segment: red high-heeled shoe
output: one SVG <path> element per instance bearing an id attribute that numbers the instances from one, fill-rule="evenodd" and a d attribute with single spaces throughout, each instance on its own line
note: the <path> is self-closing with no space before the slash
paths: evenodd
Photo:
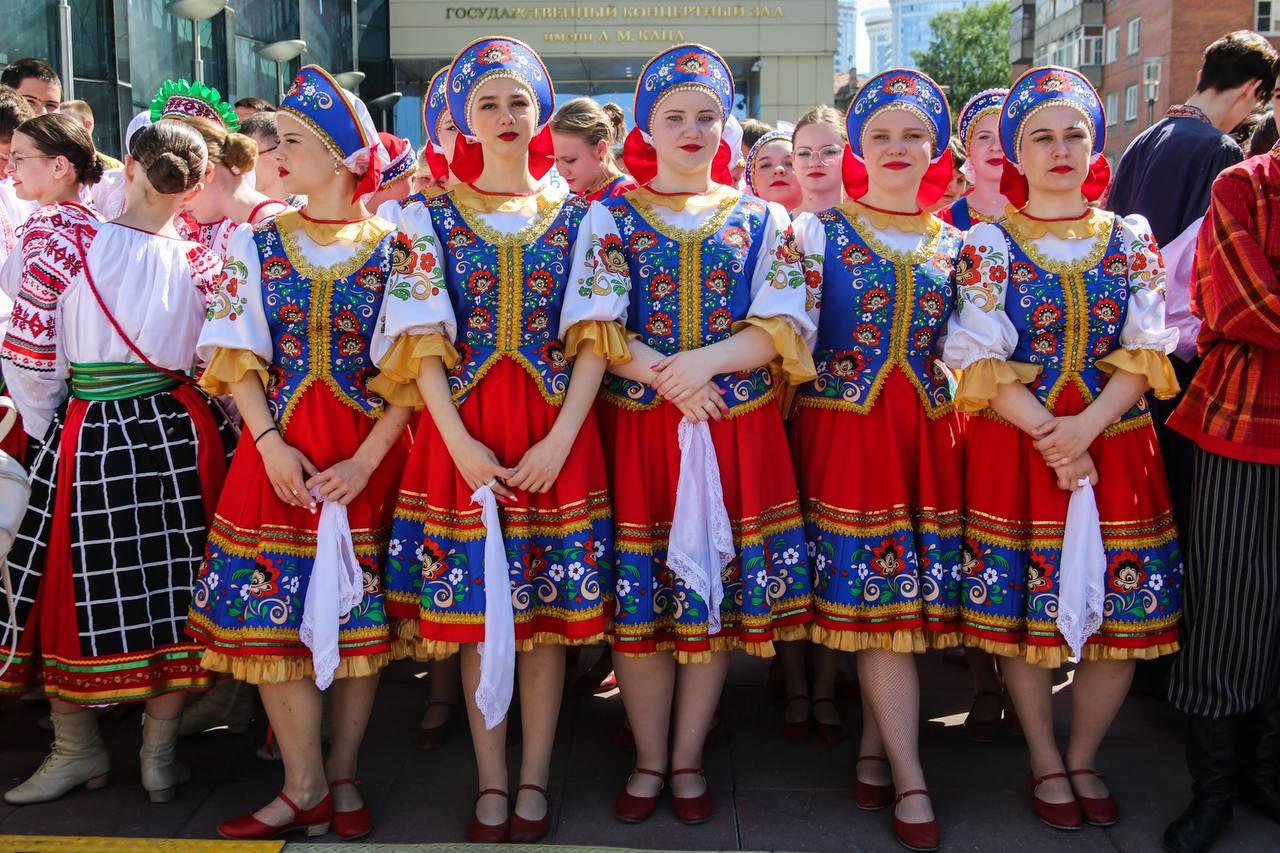
<path id="1" fill-rule="evenodd" d="M 672 798 L 673 811 L 678 820 L 687 825 L 693 825 L 705 823 L 711 819 L 713 810 L 713 803 L 708 786 L 701 794 L 693 797 L 677 797 L 673 791 Z M 700 768 L 686 768 L 672 771 L 671 776 L 693 774 L 705 777 L 704 771 Z"/>
<path id="2" fill-rule="evenodd" d="M 1029 783 L 1033 811 L 1042 822 L 1053 828 L 1063 830 L 1077 830 L 1082 827 L 1083 817 L 1080 804 L 1074 799 L 1064 803 L 1051 803 L 1039 798 L 1036 792 L 1039 786 L 1049 780 L 1059 778 L 1068 778 L 1066 773 L 1060 772 L 1033 778 Z"/>
<path id="3" fill-rule="evenodd" d="M 509 817 L 500 824 L 494 825 L 481 822 L 478 816 L 473 813 L 467 834 L 469 843 L 482 844 L 498 844 L 507 842 L 510 835 L 511 822 Z M 498 789 L 483 789 L 476 795 L 476 802 L 485 795 L 494 795 L 509 799 L 508 792 Z"/>
<path id="4" fill-rule="evenodd" d="M 304 830 L 308 837 L 316 837 L 327 833 L 333 818 L 333 797 L 329 792 L 317 804 L 306 810 L 300 808 L 282 792 L 276 797 L 292 811 L 292 819 L 289 823 L 277 826 L 264 823 L 251 813 L 224 822 L 218 826 L 218 833 L 225 838 L 236 840 L 269 840 L 297 830 Z"/>
<path id="5" fill-rule="evenodd" d="M 631 794 L 624 788 L 615 799 L 614 808 L 614 815 L 617 820 L 628 823 L 640 823 L 649 818 L 654 812 L 666 779 L 665 774 L 653 770 L 642 768 L 634 768 L 632 775 L 637 774 L 647 775 L 659 778 L 662 782 L 657 793 L 649 797 L 644 797 Z"/>
<path id="6" fill-rule="evenodd" d="M 846 739 L 847 731 L 842 722 L 834 723 L 825 723 L 819 720 L 815 714 L 813 718 L 814 727 L 818 738 L 825 743 L 834 745 Z M 831 705 L 838 713 L 839 709 L 837 703 L 831 698 L 823 698 L 813 700 L 813 707 L 823 704 Z"/>
<path id="7" fill-rule="evenodd" d="M 510 841 L 517 843 L 531 843 L 539 841 L 550 831 L 550 808 L 548 792 L 543 787 L 531 784 L 521 784 L 517 790 L 530 790 L 538 792 L 547 802 L 547 811 L 541 819 L 531 820 L 524 818 L 514 811 L 510 820 Z"/>
<path id="8" fill-rule="evenodd" d="M 810 723 L 809 698 L 805 693 L 788 696 L 784 705 L 784 718 L 781 724 L 782 734 L 785 739 L 796 741 L 806 738 L 809 732 Z M 794 702 L 804 701 L 806 705 L 806 717 L 799 721 L 790 721 L 785 718 L 786 709 Z"/>
<path id="9" fill-rule="evenodd" d="M 372 824 L 370 811 L 366 804 L 356 809 L 348 811 L 335 811 L 332 820 L 332 828 L 339 837 L 345 840 L 351 840 L 363 837 L 371 831 Z M 362 782 L 357 779 L 339 779 L 330 783 L 330 790 L 341 785 L 359 786 Z"/>
<path id="10" fill-rule="evenodd" d="M 864 810 L 881 810 L 894 802 L 894 788 L 892 784 L 883 785 L 864 782 L 856 778 L 856 765 L 861 762 L 871 760 L 889 765 L 888 759 L 882 756 L 870 755 L 864 755 L 858 757 L 855 763 L 855 802 L 858 808 Z"/>
<path id="11" fill-rule="evenodd" d="M 900 844 L 910 850 L 926 853 L 937 850 L 940 845 L 938 825 L 935 819 L 922 822 L 909 823 L 901 820 L 895 814 L 893 824 L 895 835 Z M 897 795 L 894 801 L 895 806 L 907 797 L 922 795 L 928 797 L 929 793 L 924 789 L 913 789 Z"/>
<path id="12" fill-rule="evenodd" d="M 1115 824 L 1118 820 L 1118 806 L 1111 794 L 1101 798 L 1089 798 L 1076 793 L 1076 799 L 1080 806 L 1086 820 L 1091 824 L 1097 826 L 1109 826 Z M 1092 769 L 1078 769 L 1068 772 L 1068 777 L 1087 775 L 1103 780 L 1103 775 Z"/>

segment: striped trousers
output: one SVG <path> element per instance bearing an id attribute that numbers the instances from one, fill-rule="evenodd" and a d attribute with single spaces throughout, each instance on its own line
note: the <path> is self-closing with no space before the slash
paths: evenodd
<path id="1" fill-rule="evenodd" d="M 1186 557 L 1182 651 L 1174 661 L 1169 690 L 1170 702 L 1186 713 L 1214 718 L 1245 713 L 1270 700 L 1280 699 L 1280 466 L 1238 461 L 1195 448 L 1193 502 Z"/>

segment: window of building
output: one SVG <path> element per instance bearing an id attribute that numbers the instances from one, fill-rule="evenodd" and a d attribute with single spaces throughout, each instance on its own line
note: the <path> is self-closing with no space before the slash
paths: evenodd
<path id="1" fill-rule="evenodd" d="M 1120 28 L 1116 27 L 1107 31 L 1105 43 L 1105 63 L 1113 63 L 1118 59 L 1119 51 L 1119 44 Z"/>
<path id="2" fill-rule="evenodd" d="M 1140 26 L 1141 22 L 1139 18 L 1133 18 L 1128 23 L 1127 54 L 1132 55 L 1138 53 L 1140 49 Z"/>
<path id="3" fill-rule="evenodd" d="M 1270 0 L 1255 0 L 1255 30 L 1263 34 L 1276 34 L 1275 26 L 1276 20 L 1274 3 Z"/>
<path id="4" fill-rule="evenodd" d="M 1128 85 L 1125 91 L 1125 110 L 1124 121 L 1133 121 L 1137 119 L 1138 101 L 1138 84 Z"/>
<path id="5" fill-rule="evenodd" d="M 1119 108 L 1117 92 L 1109 92 L 1105 96 L 1106 125 L 1109 127 L 1117 124 Z"/>
<path id="6" fill-rule="evenodd" d="M 1082 66 L 1094 66 L 1102 64 L 1102 53 L 1104 28 L 1100 26 L 1085 26 L 1083 31 L 1080 61 Z"/>

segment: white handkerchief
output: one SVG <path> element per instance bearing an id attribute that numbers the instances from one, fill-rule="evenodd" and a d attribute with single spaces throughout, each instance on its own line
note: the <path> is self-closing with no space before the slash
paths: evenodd
<path id="1" fill-rule="evenodd" d="M 482 505 L 482 521 L 486 531 L 484 559 L 485 618 L 484 641 L 479 645 L 480 663 L 480 678 L 475 695 L 476 706 L 484 716 L 486 729 L 492 729 L 501 723 L 507 714 L 513 693 L 516 661 L 514 615 L 511 595 L 509 569 L 495 494 L 490 486 L 484 485 L 473 493 L 471 502 Z"/>
<path id="2" fill-rule="evenodd" d="M 721 629 L 720 608 L 724 596 L 721 573 L 735 555 L 730 521 L 724 502 L 715 449 L 708 424 L 682 420 L 678 426 L 678 440 L 681 456 L 673 520 L 668 543 L 668 567 L 693 592 L 702 598 L 708 609 L 708 633 L 715 636 Z"/>
<path id="3" fill-rule="evenodd" d="M 1087 479 L 1082 479 L 1078 488 L 1072 492 L 1067 513 L 1059 573 L 1060 581 L 1057 626 L 1078 660 L 1087 640 L 1102 624 L 1105 589 L 1106 562 L 1094 489 Z"/>
<path id="4" fill-rule="evenodd" d="M 316 556 L 305 596 L 303 617 L 300 629 L 300 640 L 311 650 L 316 684 L 320 690 L 327 689 L 340 662 L 338 638 L 341 619 L 361 602 L 363 594 L 363 575 L 355 555 L 346 507 L 339 503 L 326 501 L 322 505 L 317 536 Z"/>

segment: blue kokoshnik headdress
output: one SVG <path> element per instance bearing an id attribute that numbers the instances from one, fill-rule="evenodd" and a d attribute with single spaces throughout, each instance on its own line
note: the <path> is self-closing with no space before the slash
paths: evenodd
<path id="1" fill-rule="evenodd" d="M 383 164 L 387 163 L 388 156 L 365 104 L 355 95 L 343 89 L 324 69 L 314 65 L 303 66 L 294 79 L 279 107 L 280 111 L 298 120 L 316 135 L 335 158 L 348 170 L 359 178 L 353 200 L 361 200 L 376 191 L 381 182 Z"/>
<path id="2" fill-rule="evenodd" d="M 860 89 L 850 106 L 846 118 L 848 141 L 842 172 L 846 191 L 851 198 L 859 198 L 867 191 L 867 175 L 863 157 L 863 136 L 872 119 L 884 110 L 902 110 L 919 118 L 929 130 L 933 144 L 931 164 L 922 181 L 916 198 L 922 208 L 927 208 L 941 197 L 953 177 L 954 169 L 949 147 L 951 124 L 949 107 L 943 91 L 930 77 L 915 69 L 890 69 L 874 76 Z"/>
<path id="3" fill-rule="evenodd" d="M 1026 122 L 1040 111 L 1055 106 L 1067 107 L 1077 111 L 1088 123 L 1092 139 L 1092 163 L 1080 191 L 1089 202 L 1102 197 L 1110 183 L 1110 166 L 1102 154 L 1106 140 L 1106 121 L 1103 105 L 1093 85 L 1081 74 L 1073 69 L 1054 66 L 1045 66 L 1027 71 L 1014 83 L 1003 102 L 1000 118 L 1000 137 L 1006 164 L 1000 190 L 1016 208 L 1025 205 L 1028 192 L 1025 176 L 1015 168 L 1019 162 L 1019 148 Z"/>
<path id="4" fill-rule="evenodd" d="M 745 162 L 745 180 L 748 191 L 754 194 L 758 194 L 754 185 L 753 176 L 754 165 L 759 152 L 768 144 L 779 140 L 791 142 L 793 133 L 786 131 L 779 131 L 775 130 L 768 133 L 758 139 L 751 148 Z"/>
<path id="5" fill-rule="evenodd" d="M 501 36 L 478 39 L 462 49 L 449 67 L 445 83 L 446 105 L 460 134 L 450 166 L 460 179 L 469 183 L 478 178 L 483 168 L 483 155 L 470 124 L 471 110 L 482 85 L 490 79 L 505 78 L 516 80 L 528 88 L 536 104 L 537 112 L 534 134 L 529 147 L 529 171 L 536 178 L 541 178 L 549 171 L 554 161 L 554 150 L 548 125 L 554 111 L 555 98 L 552 82 L 543 61 L 528 45 L 514 38 Z"/>
<path id="6" fill-rule="evenodd" d="M 633 109 L 636 125 L 624 141 L 623 160 L 634 179 L 642 185 L 651 181 L 656 173 L 657 159 L 650 134 L 653 118 L 666 98 L 677 92 L 691 90 L 703 92 L 719 106 L 724 125 L 721 141 L 712 166 L 712 179 L 719 183 L 734 184 L 730 167 L 740 159 L 739 146 L 742 135 L 732 114 L 735 95 L 732 73 L 721 56 L 713 50 L 702 45 L 689 43 L 675 46 L 653 57 L 644 67 L 637 82 Z"/>
<path id="7" fill-rule="evenodd" d="M 957 124 L 959 141 L 967 151 L 971 142 L 971 135 L 975 126 L 978 121 L 988 115 L 1000 113 L 1009 90 L 1001 88 L 994 88 L 982 91 L 972 97 L 962 108 L 959 114 Z"/>
<path id="8" fill-rule="evenodd" d="M 427 141 L 424 147 L 423 158 L 436 181 L 442 182 L 448 179 L 450 152 L 445 151 L 440 134 L 440 126 L 445 116 L 449 115 L 448 103 L 446 86 L 449 68 L 446 66 L 435 73 L 428 84 L 423 103 L 423 126 Z"/>

